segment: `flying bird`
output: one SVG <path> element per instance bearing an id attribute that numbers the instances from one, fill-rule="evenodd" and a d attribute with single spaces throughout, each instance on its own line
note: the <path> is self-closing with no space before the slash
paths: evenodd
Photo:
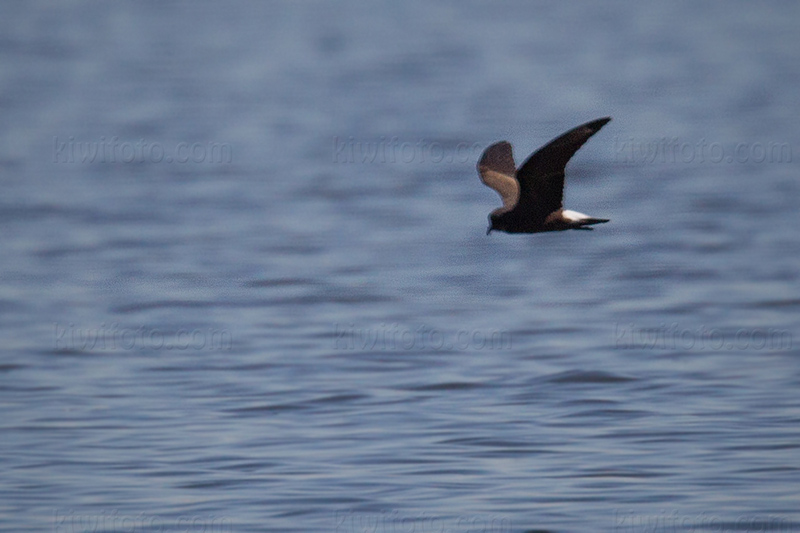
<path id="1" fill-rule="evenodd" d="M 591 225 L 610 221 L 563 209 L 563 190 L 566 164 L 578 149 L 593 135 L 610 121 L 611 117 L 605 117 L 578 126 L 556 138 L 532 154 L 517 171 L 510 143 L 503 141 L 491 145 L 484 152 L 477 166 L 481 181 L 499 193 L 504 205 L 490 213 L 487 235 L 493 230 L 504 231 L 508 233 L 534 233 L 572 229 L 591 230 Z"/>

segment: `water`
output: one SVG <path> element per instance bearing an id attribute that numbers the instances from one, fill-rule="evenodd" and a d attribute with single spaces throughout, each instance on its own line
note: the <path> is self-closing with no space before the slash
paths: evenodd
<path id="1" fill-rule="evenodd" d="M 794 531 L 800 529 L 800 370 L 798 366 L 798 146 L 798 7 L 791 3 L 677 3 L 656 8 L 625 2 L 533 6 L 526 3 L 266 3 L 241 1 L 101 4 L 79 2 L 7 4 L 1 8 L 0 305 L 3 351 L 0 528 L 5 531 L 475 532 L 480 531 Z M 592 232 L 485 236 L 486 216 L 500 201 L 478 181 L 474 166 L 482 148 L 502 138 L 513 142 L 518 161 L 552 137 L 584 121 L 607 115 L 615 118 L 575 156 L 568 169 L 566 206 L 611 221 Z"/>

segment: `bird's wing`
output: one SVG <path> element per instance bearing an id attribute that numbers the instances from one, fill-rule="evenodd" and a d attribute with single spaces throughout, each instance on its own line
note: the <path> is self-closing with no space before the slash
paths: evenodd
<path id="1" fill-rule="evenodd" d="M 543 219 L 548 215 L 562 208 L 565 166 L 572 156 L 589 138 L 603 127 L 612 118 L 604 117 L 584 124 L 572 129 L 553 140 L 532 154 L 516 173 L 516 177 L 520 185 L 520 207 L 530 211 L 537 216 Z"/>
<path id="2" fill-rule="evenodd" d="M 490 146 L 485 150 L 478 164 L 478 170 L 481 180 L 484 184 L 498 192 L 503 202 L 502 211 L 509 211 L 518 203 L 520 195 L 520 185 L 515 177 L 516 169 L 511 145 L 505 141 L 501 141 Z"/>

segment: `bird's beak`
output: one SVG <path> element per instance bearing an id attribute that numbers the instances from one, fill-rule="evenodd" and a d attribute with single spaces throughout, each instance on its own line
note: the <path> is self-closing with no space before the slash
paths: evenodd
<path id="1" fill-rule="evenodd" d="M 491 232 L 493 228 L 490 225 L 487 229 L 486 235 L 489 235 Z"/>

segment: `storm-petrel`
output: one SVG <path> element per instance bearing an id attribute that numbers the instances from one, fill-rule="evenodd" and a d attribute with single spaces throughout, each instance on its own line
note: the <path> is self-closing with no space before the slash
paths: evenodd
<path id="1" fill-rule="evenodd" d="M 510 233 L 534 233 L 572 229 L 591 230 L 590 225 L 608 222 L 608 219 L 593 218 L 579 212 L 563 209 L 563 190 L 566 164 L 574 154 L 589 138 L 603 127 L 611 118 L 605 117 L 581 125 L 561 135 L 538 150 L 516 171 L 511 144 L 505 140 L 491 145 L 484 152 L 478 164 L 478 172 L 483 183 L 498 192 L 502 199 L 503 206 L 493 211 L 489 216 L 490 224 L 487 230 L 487 236 L 493 229 Z"/>

